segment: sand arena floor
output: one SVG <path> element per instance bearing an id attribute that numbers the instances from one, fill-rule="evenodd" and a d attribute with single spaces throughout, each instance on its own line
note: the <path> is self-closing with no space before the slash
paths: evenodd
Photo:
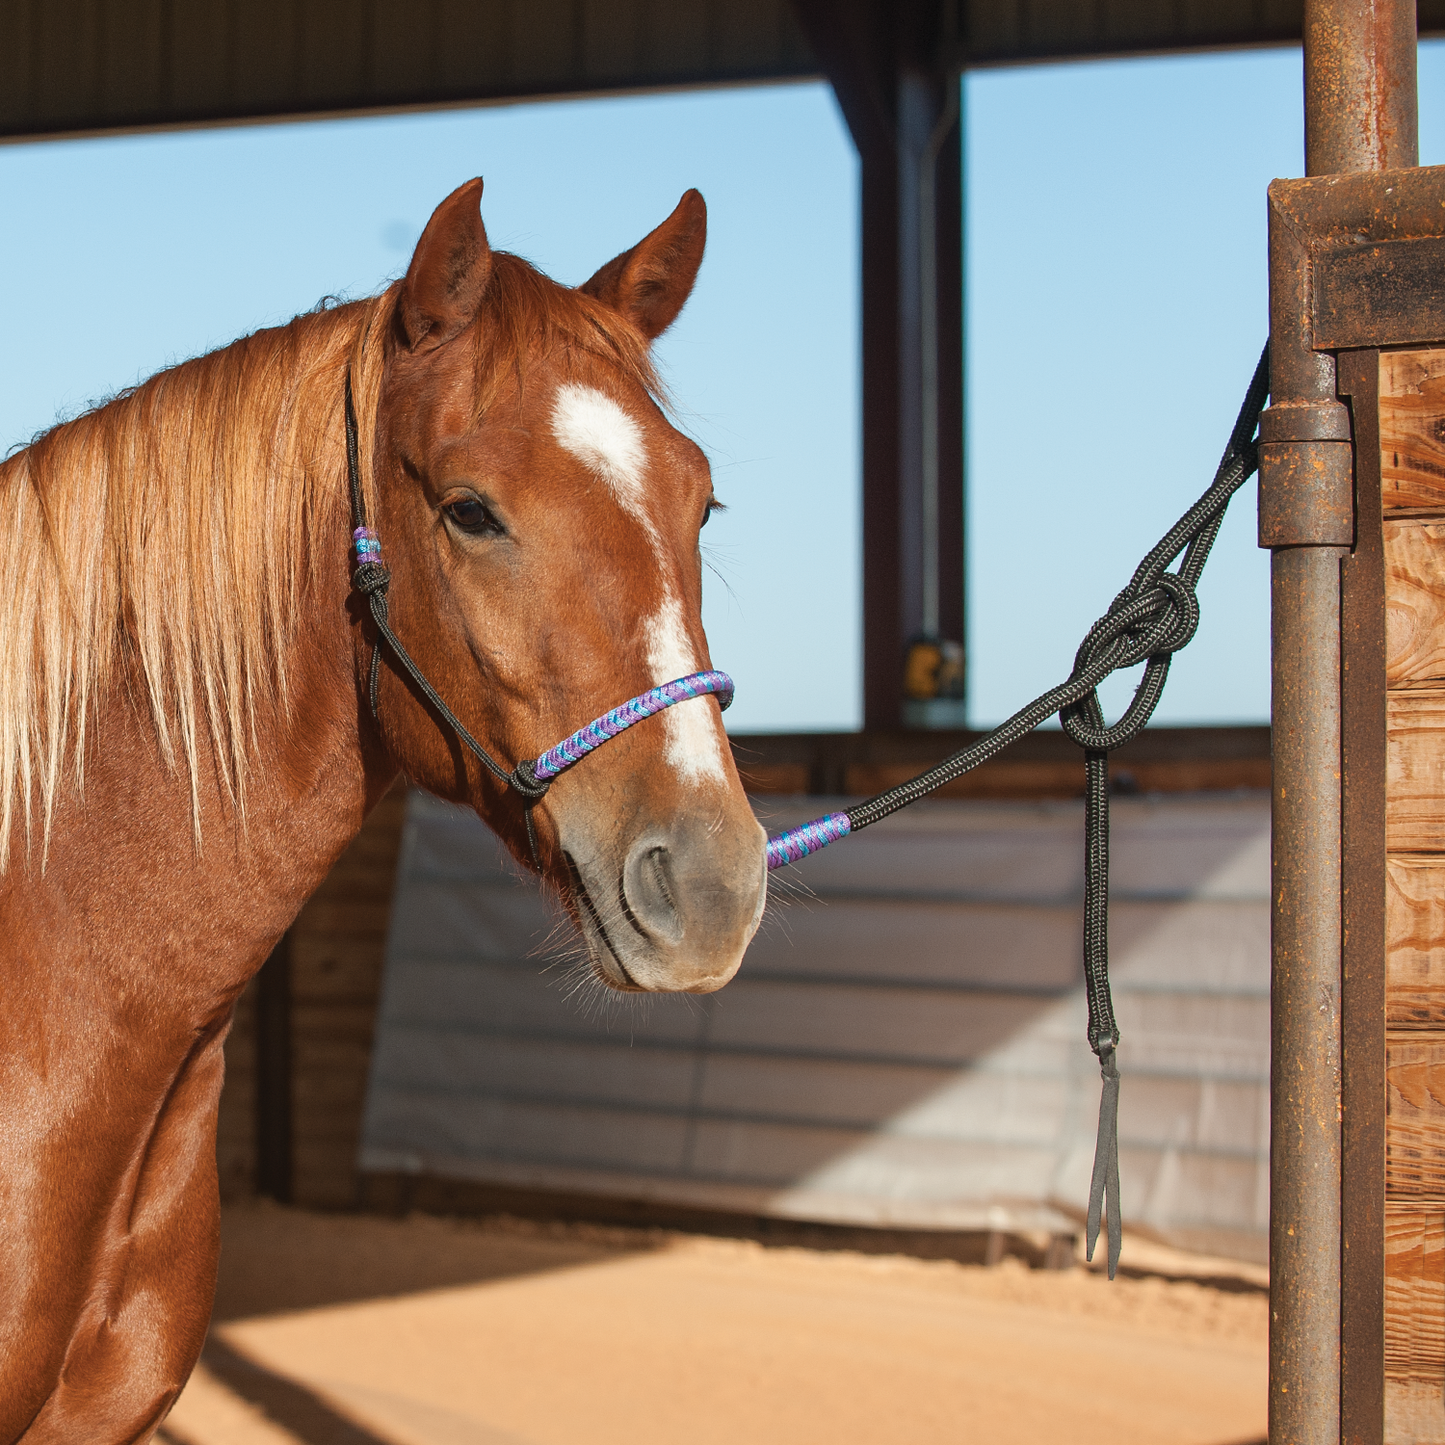
<path id="1" fill-rule="evenodd" d="M 1124 1265 L 1134 1275 L 1111 1283 L 1089 1271 L 1035 1272 L 1010 1259 L 991 1269 L 903 1257 L 804 1250 L 646 1230 L 323 1215 L 256 1204 L 227 1210 L 217 1310 L 204 1360 L 157 1438 L 166 1445 L 786 1445 L 959 1445 L 1264 1445 L 1266 1392 L 1266 1304 L 1261 1271 L 1189 1258 L 1126 1238 Z"/>

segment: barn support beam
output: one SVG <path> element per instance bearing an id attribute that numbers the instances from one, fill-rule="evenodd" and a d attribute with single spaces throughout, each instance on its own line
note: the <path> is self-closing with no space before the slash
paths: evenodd
<path id="1" fill-rule="evenodd" d="M 1338 400 L 1335 356 L 1313 347 L 1312 257 L 1305 237 L 1271 208 L 1271 406 L 1261 423 L 1260 544 L 1273 550 L 1273 908 L 1271 1187 L 1270 1440 L 1273 1445 L 1337 1445 L 1341 1438 L 1342 888 L 1341 569 L 1356 538 L 1354 470 L 1349 410 Z M 1415 110 L 1415 6 L 1412 0 L 1307 0 L 1305 11 L 1305 116 L 1307 173 L 1313 176 L 1417 165 Z"/>
<path id="2" fill-rule="evenodd" d="M 905 707 L 904 668 L 908 644 L 923 636 L 961 644 L 964 638 L 964 592 L 962 124 L 955 8 L 932 0 L 794 0 L 801 23 L 834 89 L 861 158 L 862 231 L 864 726 L 889 730 L 905 723 L 962 727 L 963 699 Z"/>

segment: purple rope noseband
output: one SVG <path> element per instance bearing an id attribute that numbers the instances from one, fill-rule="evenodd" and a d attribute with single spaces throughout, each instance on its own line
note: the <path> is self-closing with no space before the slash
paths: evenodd
<path id="1" fill-rule="evenodd" d="M 633 698 L 586 725 L 530 763 L 527 770 L 537 784 L 545 785 L 603 744 L 639 722 L 677 703 L 709 694 L 716 695 L 723 710 L 733 701 L 734 685 L 728 674 L 714 670 L 691 674 L 659 686 Z M 769 871 L 788 865 L 849 834 L 852 825 L 847 812 L 836 812 L 768 838 L 766 863 Z"/>
<path id="2" fill-rule="evenodd" d="M 540 783 L 547 783 L 607 741 L 646 718 L 675 704 L 700 696 L 717 695 L 721 709 L 725 710 L 733 701 L 734 685 L 728 674 L 713 670 L 691 674 L 661 685 L 631 699 L 598 718 L 540 756 L 531 766 L 532 776 Z"/>

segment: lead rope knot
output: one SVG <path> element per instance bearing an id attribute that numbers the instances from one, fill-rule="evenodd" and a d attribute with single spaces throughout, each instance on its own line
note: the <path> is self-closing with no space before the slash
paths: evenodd
<path id="1" fill-rule="evenodd" d="M 388 590 L 390 577 L 389 570 L 384 563 L 367 561 L 358 564 L 353 571 L 351 579 L 354 588 L 368 598 L 376 594 L 385 594 Z"/>

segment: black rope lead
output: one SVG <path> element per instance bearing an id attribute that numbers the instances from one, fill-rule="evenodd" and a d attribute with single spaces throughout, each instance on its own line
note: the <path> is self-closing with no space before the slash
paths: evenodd
<path id="1" fill-rule="evenodd" d="M 1107 1220 L 1109 1277 L 1115 1277 L 1121 1243 L 1117 1117 L 1120 1081 L 1116 1054 L 1120 1037 L 1114 1016 L 1108 973 L 1109 812 L 1108 754 L 1142 732 L 1161 699 L 1173 653 L 1189 644 L 1201 619 L 1195 591 L 1231 497 L 1258 468 L 1256 432 L 1269 392 L 1268 349 L 1265 345 L 1211 486 L 1155 546 L 1081 644 L 1069 679 L 1026 706 L 989 734 L 916 777 L 847 810 L 848 832 L 855 832 L 916 801 L 997 755 L 1057 712 L 1064 732 L 1086 752 L 1085 882 L 1083 952 L 1089 1045 L 1100 1061 L 1102 1084 L 1096 1150 L 1087 1214 L 1087 1259 L 1092 1260 L 1102 1218 Z M 1096 689 L 1111 673 L 1142 663 L 1145 669 L 1130 703 L 1117 723 L 1106 725 Z M 1166 570 L 1178 558 L 1177 571 Z"/>

